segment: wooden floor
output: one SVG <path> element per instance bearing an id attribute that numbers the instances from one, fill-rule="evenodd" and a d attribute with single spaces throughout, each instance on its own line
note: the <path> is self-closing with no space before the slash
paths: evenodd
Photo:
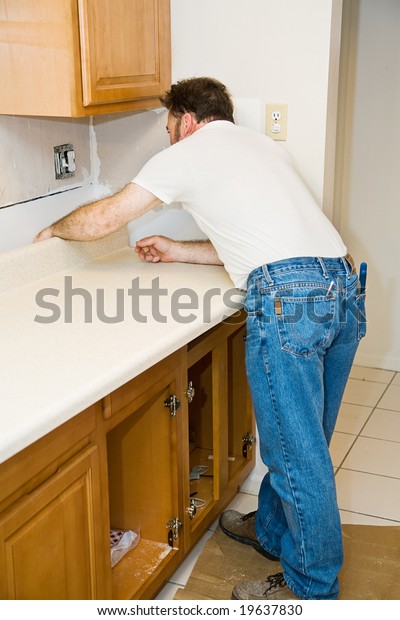
<path id="1" fill-rule="evenodd" d="M 340 599 L 349 600 L 400 600 L 400 527 L 392 526 L 343 525 L 343 533 L 345 552 L 345 562 L 340 575 Z M 258 580 L 282 570 L 279 563 L 269 561 L 250 547 L 231 540 L 218 529 L 203 548 L 185 588 L 176 591 L 175 600 L 229 600 L 235 584 L 243 580 Z"/>

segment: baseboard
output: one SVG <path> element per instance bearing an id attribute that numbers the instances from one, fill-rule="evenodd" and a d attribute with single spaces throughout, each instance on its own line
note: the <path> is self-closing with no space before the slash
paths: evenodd
<path id="1" fill-rule="evenodd" d="M 400 371 L 400 358 L 395 356 L 385 355 L 379 355 L 371 354 L 364 352 L 359 352 L 356 356 L 354 364 L 356 365 L 386 370 L 395 371 Z"/>

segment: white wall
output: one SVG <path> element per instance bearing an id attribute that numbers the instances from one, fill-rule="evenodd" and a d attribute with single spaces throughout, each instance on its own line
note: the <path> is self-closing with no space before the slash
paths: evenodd
<path id="1" fill-rule="evenodd" d="M 172 12 L 172 55 L 173 81 L 190 76 L 210 75 L 219 79 L 227 85 L 235 98 L 254 98 L 260 101 L 261 126 L 264 131 L 264 112 L 266 102 L 288 103 L 288 138 L 286 146 L 296 159 L 304 177 L 320 203 L 323 195 L 323 183 L 330 35 L 332 0 L 217 0 L 204 0 L 200 3 L 196 0 L 171 0 Z"/>
<path id="2" fill-rule="evenodd" d="M 346 0 L 347 29 L 349 38 L 346 44 L 347 53 L 343 67 L 341 135 L 338 163 L 343 173 L 336 191 L 340 208 L 334 218 L 356 261 L 365 260 L 368 264 L 368 286 L 367 297 L 368 333 L 361 345 L 357 359 L 361 364 L 400 371 L 400 326 L 397 313 L 400 303 L 400 245 L 399 241 L 400 219 L 399 167 L 400 157 L 400 46 L 399 32 L 400 22 L 400 2 L 396 0 Z"/>

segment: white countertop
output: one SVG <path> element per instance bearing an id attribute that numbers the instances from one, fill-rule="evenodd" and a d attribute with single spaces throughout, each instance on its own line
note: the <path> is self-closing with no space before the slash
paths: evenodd
<path id="1" fill-rule="evenodd" d="M 224 303 L 224 293 L 235 290 L 231 281 L 223 267 L 173 263 L 169 264 L 143 264 L 128 245 L 125 231 L 102 241 L 83 244 L 54 239 L 0 255 L 0 317 L 1 331 L 0 354 L 1 364 L 0 387 L 1 400 L 0 419 L 0 462 L 4 461 L 218 323 L 236 310 Z M 101 316 L 103 296 L 105 317 L 117 317 L 117 322 L 111 323 Z M 65 313 L 65 304 L 72 309 L 70 320 Z M 46 317 L 47 323 L 35 321 L 35 317 Z M 141 289 L 140 295 L 132 294 L 132 287 Z M 184 302 L 190 302 L 190 307 L 183 308 Z M 68 287 L 76 290 L 72 296 Z M 241 297 L 230 297 L 237 302 Z"/>

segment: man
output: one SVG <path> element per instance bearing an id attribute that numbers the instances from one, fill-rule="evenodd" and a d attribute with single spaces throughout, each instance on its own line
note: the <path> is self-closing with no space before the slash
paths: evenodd
<path id="1" fill-rule="evenodd" d="M 223 264 L 237 287 L 247 290 L 245 307 L 247 311 L 246 366 L 260 437 L 261 456 L 269 470 L 260 487 L 258 510 L 246 516 L 229 510 L 221 516 L 220 524 L 226 534 L 281 562 L 284 572 L 257 581 L 238 584 L 231 595 L 236 599 L 335 599 L 338 595 L 338 574 L 342 564 L 342 540 L 333 469 L 329 454 L 329 445 L 343 393 L 359 340 L 365 334 L 364 295 L 359 293 L 358 278 L 343 241 L 317 205 L 296 172 L 287 152 L 266 136 L 234 125 L 232 100 L 224 85 L 210 78 L 194 78 L 176 83 L 160 100 L 168 109 L 168 124 L 171 146 L 151 159 L 128 186 L 115 195 L 82 207 L 40 233 L 35 240 L 56 236 L 78 240 L 96 239 L 113 231 L 159 204 L 179 201 L 192 215 L 209 240 L 204 242 L 180 242 L 156 235 L 138 241 L 136 249 L 140 258 L 147 261 Z"/>

